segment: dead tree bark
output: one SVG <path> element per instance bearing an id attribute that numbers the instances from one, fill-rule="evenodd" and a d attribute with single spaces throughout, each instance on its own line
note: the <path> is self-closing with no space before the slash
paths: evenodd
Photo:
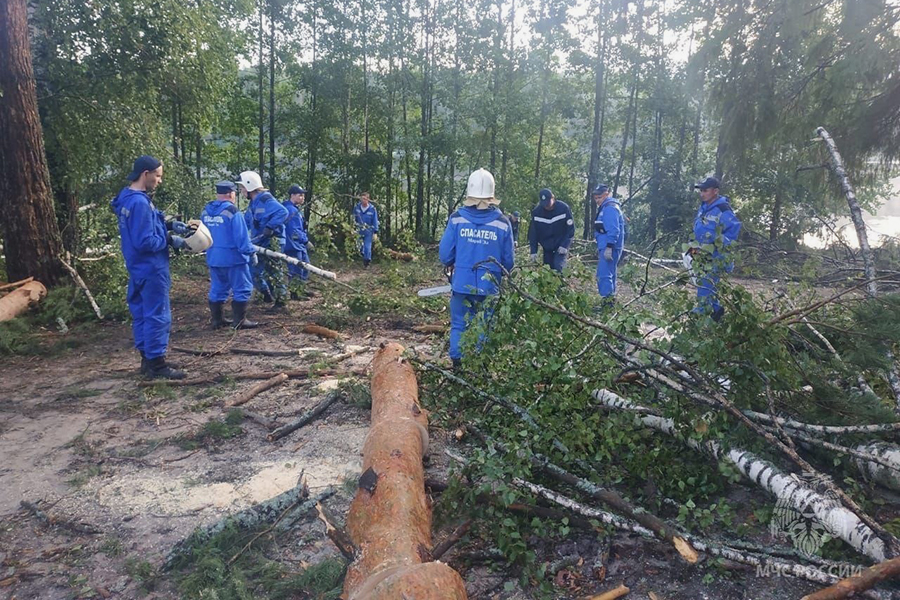
<path id="1" fill-rule="evenodd" d="M 873 253 L 868 241 L 866 226 L 862 215 L 862 211 L 836 145 L 830 135 L 822 126 L 815 130 L 825 143 L 829 153 L 831 169 L 840 182 L 841 188 L 846 198 L 852 222 L 856 231 L 864 265 L 864 272 L 868 283 L 866 289 L 868 295 L 872 298 L 877 297 L 878 291 L 876 279 L 876 267 Z M 888 350 L 887 355 L 891 365 L 887 372 L 887 378 L 895 400 L 895 412 L 900 413 L 900 380 L 892 351 Z"/>
<path id="2" fill-rule="evenodd" d="M 320 402 L 310 410 L 306 412 L 299 418 L 292 422 L 270 432 L 267 436 L 267 440 L 271 442 L 278 440 L 308 424 L 314 420 L 323 413 L 336 401 L 344 396 L 343 392 L 336 390 L 327 395 L 325 399 Z"/>
<path id="3" fill-rule="evenodd" d="M 247 403 L 253 398 L 261 393 L 284 383 L 288 378 L 288 373 L 280 373 L 275 376 L 237 395 L 226 403 L 226 407 L 231 407 L 240 406 Z"/>
<path id="4" fill-rule="evenodd" d="M 372 424 L 363 449 L 363 477 L 350 509 L 347 529 L 354 543 L 360 550 L 359 556 L 348 569 L 344 587 L 345 598 L 374 600 L 402 598 L 463 600 L 467 597 L 463 580 L 452 568 L 440 562 L 427 562 L 431 545 L 431 512 L 426 500 L 422 460 L 427 444 L 427 417 L 419 406 L 416 376 L 410 364 L 403 359 L 404 347 L 392 342 L 377 352 L 374 361 L 372 381 Z"/>
<path id="5" fill-rule="evenodd" d="M 3 215 L 0 225 L 6 258 L 7 279 L 11 281 L 31 276 L 53 288 L 66 274 L 58 260 L 62 255 L 62 241 L 53 205 L 53 197 L 38 110 L 31 49 L 28 36 L 27 5 L 26 0 L 6 0 L 0 4 L 0 129 L 3 133 L 0 137 L 0 211 Z"/>
<path id="6" fill-rule="evenodd" d="M 900 576 L 900 558 L 896 558 L 875 565 L 857 575 L 844 579 L 829 587 L 805 596 L 800 600 L 841 600 L 871 589 L 880 582 Z"/>

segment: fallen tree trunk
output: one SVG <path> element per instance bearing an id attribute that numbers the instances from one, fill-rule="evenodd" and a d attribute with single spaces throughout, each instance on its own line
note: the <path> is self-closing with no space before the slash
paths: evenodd
<path id="1" fill-rule="evenodd" d="M 814 566 L 810 566 L 794 563 L 773 557 L 742 551 L 689 534 L 684 534 L 693 547 L 702 552 L 744 564 L 760 567 L 779 574 L 790 575 L 818 583 L 830 584 L 837 581 L 836 577 L 828 574 L 827 570 Z M 598 509 L 589 507 L 545 487 L 516 478 L 514 483 L 560 506 L 590 519 L 594 519 L 623 531 L 629 531 L 650 538 L 653 533 L 637 523 Z"/>
<path id="2" fill-rule="evenodd" d="M 872 442 L 867 444 L 860 445 L 854 448 L 858 451 L 877 456 L 892 466 L 887 466 L 872 461 L 854 457 L 853 462 L 857 468 L 867 479 L 890 489 L 900 491 L 900 449 L 897 445 L 885 442 Z"/>
<path id="3" fill-rule="evenodd" d="M 255 505 L 194 531 L 190 536 L 175 544 L 167 556 L 162 568 L 167 570 L 173 568 L 182 559 L 190 556 L 195 549 L 228 527 L 233 527 L 240 531 L 246 531 L 274 521 L 283 515 L 286 510 L 303 500 L 309 494 L 304 480 L 298 485 L 266 501 Z M 303 502 L 295 511 L 302 514 L 312 510 L 316 504 L 332 496 L 335 492 L 331 487 L 316 496 Z"/>
<path id="4" fill-rule="evenodd" d="M 697 554 L 685 540 L 677 534 L 675 528 L 665 523 L 662 519 L 640 507 L 634 506 L 614 491 L 605 489 L 589 481 L 574 475 L 550 461 L 548 457 L 540 454 L 533 454 L 529 460 L 535 468 L 558 481 L 570 485 L 583 494 L 608 506 L 624 517 L 634 520 L 650 531 L 657 537 L 672 544 L 684 560 L 694 565 L 698 559 Z M 501 443 L 490 439 L 474 426 L 468 426 L 473 434 L 486 444 L 493 444 L 502 451 L 508 453 L 508 448 Z"/>
<path id="5" fill-rule="evenodd" d="M 859 519 L 857 515 L 843 506 L 814 490 L 798 478 L 782 471 L 774 464 L 740 448 L 725 449 L 715 441 L 700 442 L 690 439 L 683 439 L 693 449 L 706 453 L 717 460 L 727 460 L 749 479 L 773 495 L 785 504 L 792 507 L 801 513 L 811 512 L 833 537 L 841 539 L 861 553 L 876 561 L 883 561 L 886 557 L 886 548 L 883 540 Z M 651 415 L 636 414 L 634 420 L 636 424 L 646 426 L 681 439 L 673 420 Z M 635 407 L 633 403 L 603 388 L 591 393 L 596 400 L 608 407 Z"/>
<path id="6" fill-rule="evenodd" d="M 259 394 L 283 383 L 288 379 L 288 374 L 283 372 L 245 391 L 240 393 L 228 401 L 224 404 L 228 407 L 240 406 L 246 403 Z"/>
<path id="7" fill-rule="evenodd" d="M 841 600 L 869 590 L 880 582 L 900 576 L 900 558 L 895 558 L 873 566 L 859 574 L 846 578 L 827 588 L 805 596 L 800 600 Z"/>
<path id="8" fill-rule="evenodd" d="M 414 254 L 407 252 L 402 252 L 391 249 L 388 249 L 387 251 L 390 257 L 395 260 L 401 260 L 407 262 L 411 262 L 416 260 L 416 256 Z"/>
<path id="9" fill-rule="evenodd" d="M 292 422 L 270 432 L 267 436 L 267 440 L 272 442 L 282 438 L 311 422 L 328 409 L 334 402 L 343 397 L 343 392 L 339 390 L 334 390 L 323 400 L 310 410 L 306 412 L 299 418 Z"/>
<path id="10" fill-rule="evenodd" d="M 818 127 L 816 132 L 823 140 L 829 153 L 829 162 L 832 171 L 839 181 L 847 202 L 852 222 L 856 231 L 861 254 L 863 258 L 864 273 L 868 283 L 866 287 L 867 293 L 872 299 L 878 296 L 874 255 L 868 241 L 866 228 L 861 209 L 843 163 L 842 158 L 832 137 L 823 127 Z M 892 352 L 889 348 L 884 355 L 890 362 L 886 372 L 887 379 L 895 400 L 895 412 L 900 413 L 900 376 L 897 371 L 897 366 Z"/>
<path id="11" fill-rule="evenodd" d="M 31 281 L 20 286 L 0 299 L 0 322 L 8 321 L 21 315 L 47 295 L 47 290 L 43 284 L 37 281 Z"/>
<path id="12" fill-rule="evenodd" d="M 15 282 L 7 283 L 0 285 L 0 291 L 4 291 L 10 289 L 16 288 L 28 283 L 34 280 L 34 277 L 29 277 Z"/>
<path id="13" fill-rule="evenodd" d="M 431 545 L 431 512 L 426 499 L 422 459 L 428 443 L 426 413 L 419 407 L 416 377 L 412 367 L 402 358 L 404 347 L 393 343 L 385 346 L 375 354 L 372 381 L 372 424 L 363 449 L 363 476 L 349 512 L 347 529 L 356 547 L 360 549 L 359 557 L 349 566 L 344 586 L 344 597 L 350 600 L 392 600 L 405 597 L 425 600 L 466 598 L 465 584 L 459 574 L 441 562 L 428 562 Z"/>
<path id="14" fill-rule="evenodd" d="M 342 335 L 338 332 L 325 327 L 314 324 L 306 324 L 301 331 L 308 334 L 312 334 L 322 338 L 333 339 L 340 339 Z"/>

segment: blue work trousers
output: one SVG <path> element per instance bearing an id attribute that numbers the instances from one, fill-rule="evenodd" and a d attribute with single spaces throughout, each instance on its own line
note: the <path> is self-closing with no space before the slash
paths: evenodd
<path id="1" fill-rule="evenodd" d="M 373 230 L 367 229 L 360 232 L 360 249 L 362 257 L 365 261 L 371 261 L 372 257 L 373 234 Z"/>
<path id="2" fill-rule="evenodd" d="M 171 282 L 168 266 L 140 279 L 130 276 L 127 288 L 127 302 L 133 321 L 132 325 L 135 347 L 148 359 L 154 359 L 166 355 L 171 325 L 171 313 L 169 293 Z"/>
<path id="3" fill-rule="evenodd" d="M 566 254 L 557 253 L 555 249 L 551 251 L 545 248 L 543 251 L 543 264 L 548 265 L 553 270 L 561 273 L 565 267 L 567 256 Z"/>
<path id="4" fill-rule="evenodd" d="M 481 295 L 453 292 L 450 301 L 451 327 L 450 332 L 450 347 L 449 354 L 452 359 L 462 359 L 462 352 L 460 346 L 460 341 L 462 336 L 481 309 L 482 313 L 480 317 L 486 323 L 490 321 L 494 310 L 493 303 L 485 303 L 487 295 Z M 480 349 L 486 337 L 486 332 L 479 337 L 476 349 Z"/>
<path id="5" fill-rule="evenodd" d="M 233 293 L 233 300 L 237 302 L 248 302 L 251 296 L 253 287 L 249 263 L 227 267 L 210 267 L 210 278 L 211 282 L 209 294 L 209 302 L 226 302 Z"/>
<path id="6" fill-rule="evenodd" d="M 603 255 L 605 247 L 599 253 L 597 268 L 596 272 L 598 289 L 600 296 L 605 298 L 616 295 L 617 283 L 617 267 L 623 251 L 621 248 L 614 248 L 612 260 L 604 260 Z"/>
<path id="7" fill-rule="evenodd" d="M 292 264 L 288 264 L 288 275 L 289 279 L 299 278 L 300 281 L 307 281 L 309 277 L 309 271 L 306 269 L 297 265 Z M 309 262 L 308 252 L 305 246 L 300 249 L 295 251 L 286 252 L 287 255 L 307 263 Z"/>

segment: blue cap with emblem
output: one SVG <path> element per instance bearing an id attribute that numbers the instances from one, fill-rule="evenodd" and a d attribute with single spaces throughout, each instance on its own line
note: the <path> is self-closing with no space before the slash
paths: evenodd
<path id="1" fill-rule="evenodd" d="M 228 194 L 236 190 L 236 185 L 230 181 L 220 181 L 215 184 L 215 187 L 217 194 Z"/>
<path id="2" fill-rule="evenodd" d="M 539 203 L 543 206 L 545 206 L 550 203 L 550 202 L 553 197 L 552 191 L 548 188 L 545 188 L 539 191 Z"/>
<path id="3" fill-rule="evenodd" d="M 700 182 L 694 185 L 694 188 L 697 189 L 704 190 L 712 188 L 719 189 L 720 184 L 717 178 L 712 177 L 708 177 Z"/>
<path id="4" fill-rule="evenodd" d="M 149 155 L 142 155 L 134 161 L 132 170 L 126 178 L 130 181 L 135 181 L 146 171 L 154 171 L 162 165 L 161 161 Z"/>

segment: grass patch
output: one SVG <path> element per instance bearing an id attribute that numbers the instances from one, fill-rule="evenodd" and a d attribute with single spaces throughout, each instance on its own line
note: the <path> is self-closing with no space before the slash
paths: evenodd
<path id="1" fill-rule="evenodd" d="M 370 386 L 367 384 L 354 379 L 349 379 L 341 382 L 339 388 L 345 393 L 347 403 L 351 405 L 366 409 L 370 409 L 372 403 Z"/>
<path id="2" fill-rule="evenodd" d="M 160 578 L 160 574 L 157 568 L 153 564 L 148 561 L 131 557 L 126 559 L 125 566 L 126 573 L 138 584 L 138 588 L 141 594 L 145 595 L 154 590 L 158 583 Z"/>
<path id="3" fill-rule="evenodd" d="M 260 530 L 238 532 L 234 527 L 229 527 L 196 548 L 181 566 L 176 578 L 179 593 L 184 599 L 205 598 L 214 598 L 218 600 L 286 600 L 296 598 L 331 600 L 340 596 L 345 567 L 345 562 L 335 559 L 325 560 L 309 567 L 300 573 L 290 573 L 283 564 L 267 559 L 263 550 L 273 541 L 269 535 L 260 537 L 253 547 L 241 553 L 238 559 L 229 565 L 229 560 L 239 552 Z"/>
<path id="4" fill-rule="evenodd" d="M 123 546 L 122 542 L 119 538 L 111 537 L 107 537 L 101 544 L 98 551 L 110 558 L 115 558 L 123 554 Z"/>
<path id="5" fill-rule="evenodd" d="M 93 478 L 101 474 L 103 469 L 98 465 L 92 464 L 84 467 L 75 473 L 67 482 L 72 488 L 79 489 L 83 487 Z"/>
<path id="6" fill-rule="evenodd" d="M 244 432 L 240 425 L 243 420 L 243 412 L 239 409 L 232 409 L 222 421 L 212 419 L 205 424 L 195 433 L 189 436 L 180 436 L 173 439 L 174 443 L 184 450 L 192 450 L 213 445 L 219 441 L 230 439 L 240 435 Z"/>

